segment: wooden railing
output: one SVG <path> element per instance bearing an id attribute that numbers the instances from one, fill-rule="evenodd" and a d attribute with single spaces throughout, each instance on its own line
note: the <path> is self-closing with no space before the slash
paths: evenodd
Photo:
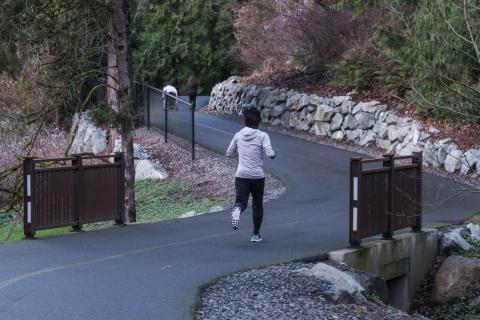
<path id="1" fill-rule="evenodd" d="M 78 231 L 81 230 L 82 224 L 110 220 L 114 220 L 118 223 L 123 223 L 124 193 L 124 158 L 123 153 L 117 153 L 113 156 L 73 155 L 65 158 L 45 159 L 25 158 L 24 163 L 24 233 L 27 238 L 33 238 L 37 230 L 69 226 Z M 113 162 L 108 162 L 109 158 L 113 158 Z"/>
<path id="2" fill-rule="evenodd" d="M 422 225 L 422 153 L 417 153 L 411 156 L 397 157 L 390 155 L 385 155 L 380 159 L 373 159 L 365 160 L 361 158 L 352 158 L 350 165 L 350 216 L 349 237 L 351 246 L 360 246 L 362 238 L 382 234 L 385 239 L 392 239 L 395 230 L 411 227 L 413 231 L 421 231 Z"/>

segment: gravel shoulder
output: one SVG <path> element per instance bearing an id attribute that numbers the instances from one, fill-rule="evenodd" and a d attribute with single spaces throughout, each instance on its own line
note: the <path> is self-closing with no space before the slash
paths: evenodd
<path id="1" fill-rule="evenodd" d="M 171 179 L 179 179 L 186 182 L 195 189 L 196 193 L 204 197 L 225 199 L 227 205 L 232 205 L 235 199 L 234 177 L 237 165 L 237 159 L 231 159 L 212 151 L 206 149 L 198 145 L 196 147 L 196 160 L 192 162 L 190 150 L 191 146 L 190 141 L 169 134 L 169 143 L 164 143 L 164 136 L 158 131 L 154 129 L 150 131 L 143 127 L 135 131 L 134 141 L 149 151 L 154 159 L 160 163 L 169 173 Z M 280 180 L 267 172 L 265 183 L 265 194 L 264 199 L 267 201 L 279 198 L 287 189 Z"/>
<path id="2" fill-rule="evenodd" d="M 272 319 L 281 320 L 285 319 L 320 320 L 326 319 L 345 320 L 376 320 L 380 319 L 397 320 L 421 319 L 421 317 L 409 315 L 387 306 L 368 300 L 360 304 L 351 304 L 345 305 L 328 303 L 321 294 L 329 288 L 330 284 L 315 277 L 302 275 L 293 271 L 303 268 L 310 268 L 315 264 L 311 262 L 291 262 L 232 274 L 220 279 L 215 283 L 204 290 L 201 301 L 201 305 L 195 316 L 196 320 L 234 319 L 239 320 L 256 319 Z M 342 265 L 342 269 L 348 268 Z"/>

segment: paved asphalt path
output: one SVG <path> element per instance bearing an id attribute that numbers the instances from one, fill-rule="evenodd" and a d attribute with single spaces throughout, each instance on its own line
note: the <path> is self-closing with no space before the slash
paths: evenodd
<path id="1" fill-rule="evenodd" d="M 43 320 L 58 319 L 160 319 L 171 320 L 192 318 L 192 309 L 197 302 L 199 287 L 217 277 L 242 269 L 320 254 L 347 246 L 348 171 L 349 158 L 358 154 L 304 141 L 288 136 L 271 133 L 272 144 L 277 152 L 277 159 L 266 161 L 266 168 L 286 184 L 289 190 L 279 199 L 266 204 L 263 230 L 264 242 L 255 245 L 249 242 L 252 223 L 249 210 L 243 215 L 239 231 L 232 231 L 229 224 L 229 213 L 224 212 L 186 219 L 128 226 L 99 231 L 48 237 L 43 239 L 16 241 L 0 246 L 0 320 L 33 319 Z M 451 198 L 451 184 L 448 180 L 426 175 L 425 191 L 426 197 L 425 221 L 456 221 L 473 213 L 480 208 L 480 198 L 467 192 Z M 234 133 L 241 128 L 241 124 L 200 113 L 196 115 L 198 142 L 205 147 L 223 153 Z M 189 115 L 185 112 L 171 113 L 170 125 L 178 134 L 189 136 Z M 154 125 L 160 126 L 161 109 L 155 99 L 152 114 Z"/>

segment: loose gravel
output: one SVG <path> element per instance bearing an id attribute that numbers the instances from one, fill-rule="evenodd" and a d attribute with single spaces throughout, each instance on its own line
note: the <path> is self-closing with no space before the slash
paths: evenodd
<path id="1" fill-rule="evenodd" d="M 222 278 L 205 290 L 202 295 L 201 306 L 194 316 L 198 320 L 236 319 L 234 320 L 260 319 L 291 320 L 289 319 L 316 320 L 330 319 L 339 320 L 372 320 L 377 319 L 400 320 L 421 319 L 418 317 L 409 315 L 387 306 L 381 305 L 369 300 L 361 304 L 339 305 L 330 304 L 322 297 L 322 293 L 328 289 L 330 284 L 317 278 L 301 275 L 292 271 L 302 268 L 311 268 L 315 263 L 292 262 L 236 273 Z"/>
<path id="2" fill-rule="evenodd" d="M 229 205 L 232 205 L 235 199 L 235 195 L 234 178 L 237 165 L 237 160 L 228 158 L 215 152 L 206 149 L 198 145 L 196 147 L 196 160 L 192 162 L 190 149 L 191 145 L 190 141 L 175 136 L 170 134 L 168 143 L 164 143 L 164 137 L 159 131 L 153 130 L 147 130 L 145 127 L 135 130 L 134 141 L 149 151 L 153 158 L 161 164 L 169 173 L 171 179 L 179 179 L 188 183 L 195 189 L 196 193 L 204 197 L 208 197 L 225 199 Z M 280 180 L 270 174 L 266 173 L 265 188 L 265 193 L 264 197 L 265 201 L 277 199 L 287 190 Z"/>

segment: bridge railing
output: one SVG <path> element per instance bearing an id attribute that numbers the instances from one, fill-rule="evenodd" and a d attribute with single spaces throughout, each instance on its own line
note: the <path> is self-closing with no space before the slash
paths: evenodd
<path id="1" fill-rule="evenodd" d="M 24 185 L 24 233 L 27 238 L 33 238 L 37 230 L 47 229 L 68 226 L 72 226 L 74 230 L 80 231 L 82 224 L 110 220 L 114 220 L 118 223 L 123 223 L 124 199 L 124 158 L 123 153 L 117 153 L 112 156 L 95 156 L 88 154 L 73 155 L 65 158 L 45 159 L 26 158 L 23 163 Z M 108 161 L 112 158 L 113 162 Z"/>
<path id="2" fill-rule="evenodd" d="M 395 230 L 411 227 L 413 231 L 417 232 L 421 231 L 422 225 L 422 153 L 416 153 L 411 156 L 395 157 L 391 155 L 384 155 L 383 158 L 366 160 L 361 158 L 352 158 L 350 164 L 350 209 L 349 238 L 351 246 L 360 246 L 362 238 L 382 234 L 385 239 L 391 239 Z"/>
<path id="3" fill-rule="evenodd" d="M 143 120 L 149 130 L 152 125 L 163 130 L 165 142 L 167 143 L 169 133 L 191 140 L 191 148 L 192 160 L 195 160 L 195 105 L 177 96 L 142 82 L 135 82 L 136 86 L 136 98 L 137 104 L 143 112 Z M 173 120 L 176 125 L 170 125 Z"/>

